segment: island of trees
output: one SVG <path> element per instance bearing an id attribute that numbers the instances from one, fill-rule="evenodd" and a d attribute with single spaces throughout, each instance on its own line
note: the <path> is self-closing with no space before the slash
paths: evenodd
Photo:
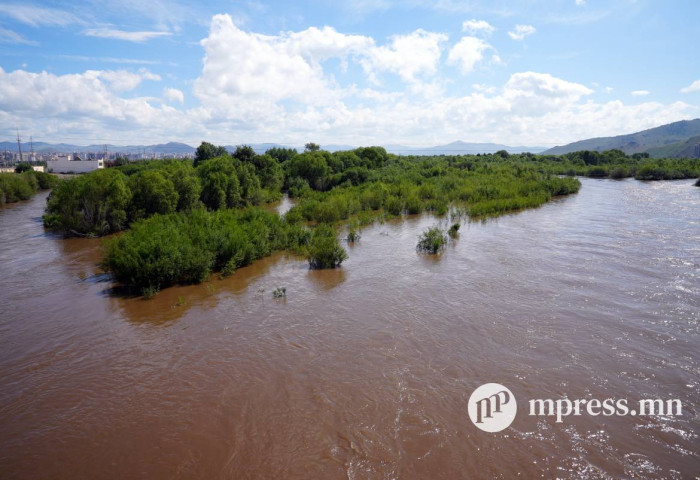
<path id="1" fill-rule="evenodd" d="M 39 190 L 45 190 L 53 188 L 58 182 L 57 177 L 42 172 L 34 171 L 28 163 L 19 163 L 15 169 L 15 173 L 0 173 L 0 206 L 9 203 L 13 203 L 30 199 Z"/>
<path id="2" fill-rule="evenodd" d="M 577 152 L 560 156 L 510 155 L 504 151 L 489 155 L 416 157 L 390 155 L 381 146 L 329 153 L 310 143 L 303 153 L 289 148 L 272 148 L 260 156 L 247 146 L 239 146 L 232 152 L 204 141 L 198 148 L 195 159 L 140 162 L 93 172 L 60 182 L 51 192 L 43 220 L 47 228 L 65 235 L 100 236 L 122 232 L 105 240 L 102 266 L 120 282 L 148 296 L 171 284 L 201 282 L 215 272 L 225 275 L 275 251 L 286 250 L 307 256 L 311 268 L 331 268 L 339 266 L 347 255 L 337 239 L 336 227 L 349 222 L 354 228 L 384 218 L 429 212 L 437 216 L 451 215 L 478 218 L 541 205 L 554 197 L 577 192 L 581 184 L 574 176 L 652 179 L 694 178 L 700 176 L 700 159 L 652 159 L 637 155 L 629 157 L 619 150 L 604 152 Z M 283 191 L 297 202 L 283 217 L 260 207 L 281 198 Z"/>

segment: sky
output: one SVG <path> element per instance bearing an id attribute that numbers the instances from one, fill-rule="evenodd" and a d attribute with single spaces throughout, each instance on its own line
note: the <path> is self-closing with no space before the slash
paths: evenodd
<path id="1" fill-rule="evenodd" d="M 320 144 L 433 146 L 459 141 L 547 147 L 592 137 L 626 134 L 675 121 L 700 117 L 700 1 L 694 0 L 403 0 L 217 1 L 136 0 L 0 1 L 0 140 L 27 139 L 54 143 L 136 145 L 177 141 L 197 146 L 201 141 L 230 145 L 268 142 L 294 146 L 313 141 Z"/>

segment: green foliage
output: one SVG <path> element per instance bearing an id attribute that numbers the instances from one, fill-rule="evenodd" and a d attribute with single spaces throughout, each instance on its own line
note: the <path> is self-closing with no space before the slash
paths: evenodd
<path id="1" fill-rule="evenodd" d="M 426 230 L 419 236 L 419 240 L 417 246 L 417 250 L 426 253 L 435 254 L 444 248 L 447 243 L 447 237 L 441 229 L 437 227 L 433 227 Z"/>
<path id="2" fill-rule="evenodd" d="M 45 227 L 67 234 L 103 235 L 121 230 L 126 226 L 127 218 L 127 211 L 131 198 L 131 191 L 127 183 L 127 177 L 117 170 L 112 169 L 96 170 L 90 174 L 77 176 L 59 183 L 49 196 L 45 214 L 43 218 Z"/>
<path id="3" fill-rule="evenodd" d="M 31 198 L 36 192 L 39 185 L 34 171 L 27 171 L 23 173 L 0 173 L 0 205 L 7 203 L 13 203 Z"/>
<path id="4" fill-rule="evenodd" d="M 310 186 L 316 190 L 324 190 L 327 183 L 327 176 L 329 172 L 328 164 L 326 160 L 326 155 L 330 156 L 327 152 L 313 151 L 308 151 L 294 157 L 290 163 L 290 178 L 298 177 L 307 181 Z"/>
<path id="5" fill-rule="evenodd" d="M 305 144 L 305 152 L 315 152 L 320 150 L 320 146 L 318 144 L 311 142 Z"/>
<path id="6" fill-rule="evenodd" d="M 176 211 L 178 204 L 179 196 L 172 181 L 166 178 L 164 174 L 159 170 L 146 170 L 133 175 L 129 180 L 129 188 L 132 194 L 129 211 L 131 221 L 135 221 L 156 214 L 168 214 Z"/>
<path id="7" fill-rule="evenodd" d="M 337 268 L 347 258 L 347 254 L 340 244 L 336 236 L 335 230 L 329 224 L 320 224 L 313 231 L 308 248 L 308 257 L 309 264 L 312 269 L 322 269 Z"/>
<path id="8" fill-rule="evenodd" d="M 361 236 L 357 228 L 351 228 L 348 232 L 346 239 L 348 243 L 354 243 L 360 240 Z"/>
<path id="9" fill-rule="evenodd" d="M 105 241 L 103 268 L 113 273 L 117 280 L 144 293 L 160 289 L 176 283 L 201 283 L 215 270 L 229 275 L 237 269 L 278 250 L 287 248 L 296 249 L 303 247 L 300 228 L 285 224 L 278 215 L 258 209 L 208 211 L 199 209 L 187 212 L 159 215 L 134 223 L 128 232 Z"/>
<path id="10" fill-rule="evenodd" d="M 196 150 L 194 162 L 195 167 L 208 160 L 214 158 L 222 156 L 227 156 L 228 152 L 226 151 L 225 147 L 221 146 L 216 146 L 208 142 L 202 142 Z"/>
<path id="11" fill-rule="evenodd" d="M 388 154 L 382 147 L 363 147 L 352 151 L 332 153 L 313 149 L 300 154 L 290 149 L 271 149 L 263 155 L 256 155 L 250 147 L 240 146 L 232 156 L 212 145 L 203 143 L 196 168 L 188 161 L 162 161 L 140 162 L 76 177 L 56 187 L 49 200 L 44 224 L 65 233 L 101 235 L 132 226 L 130 230 L 106 243 L 104 266 L 120 281 L 150 295 L 170 284 L 200 282 L 216 270 L 225 276 L 259 258 L 282 249 L 306 255 L 312 268 L 334 268 L 347 258 L 332 224 L 350 222 L 347 242 L 359 240 L 359 226 L 406 213 L 431 212 L 436 215 L 445 215 L 452 206 L 474 218 L 496 215 L 516 210 L 536 207 L 556 196 L 576 193 L 582 184 L 573 175 L 651 178 L 692 178 L 700 176 L 700 159 L 666 160 L 627 157 L 622 151 L 576 152 L 561 157 L 526 154 L 467 156 L 399 157 Z M 283 217 L 251 207 L 277 198 L 284 187 L 297 202 Z M 436 252 L 443 248 L 448 236 L 438 229 L 430 229 L 420 238 L 419 251 Z M 455 223 L 446 234 L 456 236 L 460 225 Z M 36 186 L 42 177 L 27 171 Z M 318 224 L 314 229 L 307 228 L 307 222 Z"/>
<path id="12" fill-rule="evenodd" d="M 29 171 L 33 171 L 32 165 L 27 162 L 19 162 L 15 168 L 15 173 L 23 173 Z"/>
<path id="13" fill-rule="evenodd" d="M 448 235 L 452 238 L 456 238 L 461 225 L 459 223 L 455 223 L 450 227 L 448 231 Z"/>
<path id="14" fill-rule="evenodd" d="M 265 154 L 270 156 L 276 160 L 279 164 L 283 164 L 289 162 L 293 157 L 297 155 L 296 149 L 290 148 L 274 147 L 267 150 Z"/>

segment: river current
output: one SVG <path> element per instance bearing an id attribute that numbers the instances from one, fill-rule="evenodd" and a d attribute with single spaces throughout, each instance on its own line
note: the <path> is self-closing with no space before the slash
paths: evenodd
<path id="1" fill-rule="evenodd" d="M 0 479 L 102 479 L 255 479 L 696 478 L 700 473 L 700 193 L 691 181 L 649 182 L 582 179 L 581 192 L 533 209 L 482 222 L 466 223 L 440 256 L 417 254 L 417 236 L 426 228 L 445 221 L 426 214 L 364 227 L 360 242 L 346 246 L 349 257 L 339 270 L 311 271 L 305 259 L 278 253 L 240 270 L 227 279 L 166 289 L 151 300 L 124 296 L 99 269 L 100 239 L 65 239 L 44 233 L 40 219 L 48 194 L 0 210 Z M 555 417 L 528 415 L 528 399 L 678 399 L 682 405 L 681 416 L 570 415 L 557 424 Z M 489 381 L 507 385 L 519 403 L 513 425 L 499 433 L 482 432 L 468 419 L 467 404 L 472 390 Z M 274 299 L 274 288 L 286 286 L 287 298 Z"/>

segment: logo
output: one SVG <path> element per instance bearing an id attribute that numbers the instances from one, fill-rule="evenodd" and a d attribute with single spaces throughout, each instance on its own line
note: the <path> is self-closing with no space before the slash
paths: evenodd
<path id="1" fill-rule="evenodd" d="M 468 402 L 468 411 L 471 421 L 480 429 L 487 432 L 499 432 L 510 426 L 515 418 L 517 410 L 517 403 L 511 391 L 504 386 L 496 383 L 489 383 L 479 386 L 471 395 Z"/>

